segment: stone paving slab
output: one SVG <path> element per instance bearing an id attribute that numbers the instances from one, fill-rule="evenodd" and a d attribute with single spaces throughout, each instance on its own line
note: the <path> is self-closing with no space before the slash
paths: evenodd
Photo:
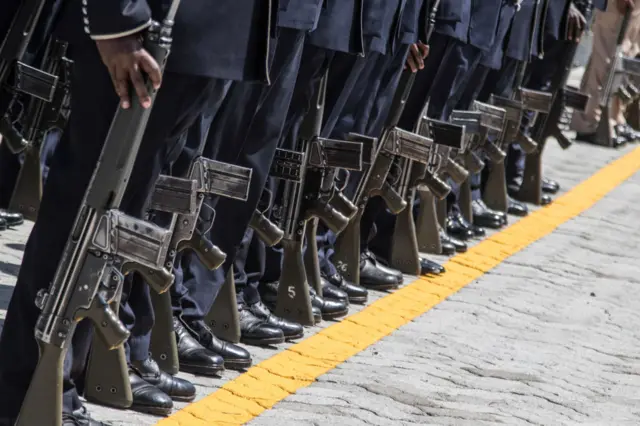
<path id="1" fill-rule="evenodd" d="M 640 425 L 640 334 L 638 330 L 640 298 L 640 266 L 636 255 L 640 240 L 637 218 L 640 213 L 640 174 L 636 174 L 585 213 L 561 226 L 552 234 L 531 245 L 413 322 L 403 327 L 320 378 L 317 382 L 293 395 L 248 424 L 256 426 L 317 425 L 483 425 L 487 424 L 534 425 Z"/>

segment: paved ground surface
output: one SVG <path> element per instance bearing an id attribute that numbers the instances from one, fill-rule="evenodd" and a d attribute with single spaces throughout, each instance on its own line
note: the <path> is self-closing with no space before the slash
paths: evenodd
<path id="1" fill-rule="evenodd" d="M 640 269 L 635 256 L 640 229 L 636 225 L 640 209 L 640 175 L 634 176 L 590 210 L 508 260 L 440 305 L 320 378 L 318 382 L 288 398 L 250 423 L 254 425 L 410 425 L 555 424 L 640 425 L 640 359 L 635 350 L 640 344 L 634 325 L 640 320 L 634 312 L 640 297 L 633 287 L 640 284 Z M 551 142 L 545 154 L 547 174 L 563 183 L 563 190 L 570 188 L 633 147 L 618 151 L 578 145 L 565 152 Z M 2 233 L 0 245 L 0 319 L 4 314 L 17 275 L 30 224 Z M 118 425 L 152 425 L 158 420 L 150 416 L 92 406 L 95 416 Z M 206 396 L 239 373 L 225 372 L 220 379 L 206 379 L 183 375 L 197 384 L 199 397 Z M 250 348 L 256 363 L 271 356 L 281 348 Z M 307 336 L 317 333 L 319 327 L 307 329 Z M 377 293 L 372 300 L 385 295 Z"/>

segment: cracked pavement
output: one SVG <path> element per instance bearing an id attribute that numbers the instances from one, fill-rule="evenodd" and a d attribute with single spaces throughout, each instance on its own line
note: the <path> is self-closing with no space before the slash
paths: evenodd
<path id="1" fill-rule="evenodd" d="M 249 423 L 258 426 L 343 425 L 548 425 L 640 425 L 640 356 L 636 351 L 639 336 L 634 325 L 640 321 L 635 308 L 640 305 L 640 296 L 634 289 L 640 282 L 640 266 L 636 260 L 640 229 L 636 224 L 640 208 L 634 202 L 640 198 L 640 177 L 638 173 L 585 213 L 561 226 L 555 232 L 526 248 L 420 317 L 319 378 L 317 382 L 288 397 Z M 566 191 L 633 147 L 617 151 L 578 144 L 564 152 L 554 143 L 549 143 L 544 154 L 547 175 L 559 181 Z M 4 315 L 19 268 L 20 260 L 31 224 L 0 233 L 0 322 Z M 118 425 L 152 425 L 159 421 L 156 417 L 89 404 L 94 417 Z M 218 379 L 179 374 L 197 385 L 199 399 L 207 396 L 228 381 L 238 377 L 238 372 L 226 371 Z M 249 348 L 257 365 L 289 344 L 274 348 Z M 306 338 L 333 323 L 325 321 L 321 327 L 306 328 Z M 372 292 L 371 302 L 386 294 Z M 445 261 L 445 257 L 431 256 L 435 260 Z M 354 305 L 352 313 L 363 309 Z M 186 404 L 175 403 L 178 410 Z"/>
<path id="2" fill-rule="evenodd" d="M 636 174 L 583 214 L 559 227 L 554 233 L 529 246 L 411 323 L 401 328 L 283 401 L 248 424 L 254 426 L 333 425 L 482 425 L 497 424 L 520 425 L 638 425 L 640 421 L 640 335 L 635 326 L 639 321 L 640 295 L 633 289 L 640 284 L 640 267 L 635 258 L 640 239 L 640 230 L 636 219 L 640 209 L 635 202 L 640 196 L 640 174 Z M 556 168 L 549 168 L 549 173 L 556 178 Z"/>

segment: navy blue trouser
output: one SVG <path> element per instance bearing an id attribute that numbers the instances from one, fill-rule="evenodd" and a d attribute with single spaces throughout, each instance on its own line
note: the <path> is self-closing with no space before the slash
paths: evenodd
<path id="1" fill-rule="evenodd" d="M 26 246 L 22 266 L 8 309 L 0 342 L 0 417 L 13 417 L 17 415 L 39 357 L 38 347 L 34 338 L 34 329 L 39 312 L 34 303 L 38 290 L 48 287 L 54 275 L 86 188 L 91 177 L 118 102 L 110 78 L 95 49 L 74 51 L 74 81 L 72 96 L 72 113 L 69 124 L 53 156 L 38 218 Z M 121 208 L 129 214 L 142 217 L 150 192 L 159 174 L 168 150 L 175 144 L 179 136 L 195 119 L 215 86 L 215 79 L 166 73 L 163 86 L 158 95 Z M 73 380 L 84 368 L 90 343 L 91 327 L 86 320 L 78 325 L 64 363 L 64 409 L 69 412 L 81 406 Z M 143 313 L 142 305 L 136 311 L 137 320 L 144 320 L 146 315 L 153 317 L 147 285 L 125 288 L 125 299 L 140 301 L 148 309 Z M 127 325 L 134 332 L 131 322 L 127 321 Z"/>
<path id="2" fill-rule="evenodd" d="M 254 169 L 247 202 L 215 197 L 207 202 L 209 208 L 203 208 L 203 216 L 213 219 L 212 208 L 216 209 L 215 219 L 208 235 L 212 242 L 228 255 L 223 267 L 211 272 L 191 253 L 184 253 L 176 266 L 176 281 L 172 290 L 173 312 L 188 321 L 202 320 L 213 304 L 229 269 L 234 263 L 250 220 L 259 202 L 285 122 L 287 111 L 292 100 L 293 91 L 301 61 L 305 35 L 304 31 L 280 28 L 271 69 L 272 84 L 268 86 L 246 83 L 233 83 L 221 111 L 211 125 L 207 139 L 205 156 Z M 236 287 L 239 302 L 242 303 L 246 285 L 243 271 L 236 271 Z M 210 224 L 210 219 L 203 222 Z"/>

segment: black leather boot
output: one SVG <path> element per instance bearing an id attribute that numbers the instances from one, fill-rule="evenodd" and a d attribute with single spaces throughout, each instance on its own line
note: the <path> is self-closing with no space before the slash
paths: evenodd
<path id="1" fill-rule="evenodd" d="M 523 217 L 528 215 L 528 209 L 526 205 L 526 204 L 517 201 L 509 197 L 508 202 L 508 213 L 514 215 L 514 216 Z"/>
<path id="2" fill-rule="evenodd" d="M 196 390 L 194 385 L 188 381 L 171 375 L 161 370 L 157 363 L 150 357 L 143 361 L 138 361 L 130 363 L 132 370 L 145 381 L 159 389 L 171 398 L 172 400 L 184 402 L 189 402 L 194 400 L 196 395 Z"/>
<path id="3" fill-rule="evenodd" d="M 435 275 L 439 275 L 445 272 L 445 268 L 437 263 L 424 258 L 420 258 L 421 268 L 421 275 L 429 275 L 427 274 Z"/>
<path id="4" fill-rule="evenodd" d="M 441 228 L 440 234 L 442 250 L 442 254 L 449 255 L 455 254 L 457 252 L 463 253 L 467 251 L 468 247 L 466 243 L 462 241 L 452 237 L 448 234 Z"/>
<path id="5" fill-rule="evenodd" d="M 261 319 L 269 325 L 273 326 L 281 330 L 286 340 L 294 340 L 302 338 L 304 335 L 304 329 L 302 325 L 278 317 L 273 314 L 272 313 L 265 304 L 260 301 L 251 305 L 248 305 L 248 309 L 253 315 L 259 319 Z"/>
<path id="6" fill-rule="evenodd" d="M 402 281 L 402 274 L 397 271 L 394 272 L 388 268 L 380 264 L 372 253 L 368 251 L 366 251 L 361 254 L 360 263 L 360 284 L 367 288 L 381 291 L 393 289 L 397 288 Z"/>
<path id="7" fill-rule="evenodd" d="M 348 303 L 342 302 L 335 300 L 324 299 L 319 296 L 313 289 L 310 289 L 310 293 L 311 301 L 312 306 L 316 307 L 320 310 L 323 320 L 331 320 L 343 317 L 348 314 Z"/>
<path id="8" fill-rule="evenodd" d="M 174 317 L 173 322 L 177 343 L 180 371 L 186 372 L 197 375 L 212 376 L 216 376 L 220 371 L 224 370 L 224 359 L 218 354 L 205 348 L 185 327 L 179 319 Z"/>
<path id="9" fill-rule="evenodd" d="M 347 294 L 349 303 L 363 304 L 367 302 L 368 297 L 368 293 L 367 289 L 363 287 L 350 282 L 344 279 L 344 277 L 338 273 L 333 275 L 329 276 L 322 275 L 322 279 L 335 286 Z"/>
<path id="10" fill-rule="evenodd" d="M 223 341 L 217 338 L 209 327 L 203 321 L 181 322 L 185 327 L 200 343 L 206 349 L 220 356 L 224 361 L 224 367 L 233 370 L 242 370 L 251 366 L 252 362 L 250 353 L 245 349 L 237 345 Z"/>
<path id="11" fill-rule="evenodd" d="M 347 293 L 341 289 L 329 282 L 325 279 L 321 277 L 322 292 L 322 296 L 324 299 L 340 301 L 341 302 L 349 303 L 349 297 Z"/>
<path id="12" fill-rule="evenodd" d="M 452 212 L 448 217 L 446 221 L 446 230 L 447 234 L 462 241 L 466 241 L 474 237 L 475 235 L 474 229 L 471 226 L 463 217 L 460 212 Z"/>
<path id="13" fill-rule="evenodd" d="M 495 211 L 488 208 L 482 200 L 472 200 L 473 220 L 474 225 L 486 228 L 497 229 L 501 228 L 507 222 L 506 215 L 502 212 Z"/>
<path id="14" fill-rule="evenodd" d="M 25 222 L 22 214 L 9 212 L 3 209 L 0 209 L 0 219 L 3 219 L 6 223 L 8 227 L 13 227 L 21 225 Z"/>
<path id="15" fill-rule="evenodd" d="M 7 223 L 4 219 L 0 218 L 0 231 L 3 231 L 8 229 L 8 227 Z"/>
<path id="16" fill-rule="evenodd" d="M 63 421 L 62 426 L 107 426 L 111 424 L 92 419 L 85 406 L 77 410 L 70 414 L 66 413 L 63 413 L 62 418 Z"/>
<path id="17" fill-rule="evenodd" d="M 262 319 L 257 317 L 244 305 L 239 305 L 239 320 L 241 332 L 241 341 L 246 344 L 256 346 L 260 346 L 275 345 L 284 343 L 285 339 L 283 331 L 279 328 L 269 324 Z"/>
<path id="18" fill-rule="evenodd" d="M 131 368 L 129 374 L 130 383 L 133 396 L 133 403 L 130 408 L 135 411 L 161 416 L 167 416 L 171 413 L 173 406 L 173 401 L 168 395 L 153 385 L 144 380 Z"/>
<path id="19" fill-rule="evenodd" d="M 543 177 L 542 182 L 542 191 L 549 194 L 555 194 L 560 190 L 560 186 L 558 182 L 553 180 L 549 178 Z"/>

